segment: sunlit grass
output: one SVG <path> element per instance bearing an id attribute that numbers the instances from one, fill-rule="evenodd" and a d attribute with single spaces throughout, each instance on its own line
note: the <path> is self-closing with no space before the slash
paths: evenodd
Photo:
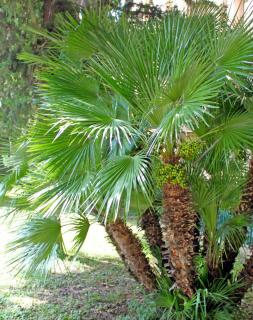
<path id="1" fill-rule="evenodd" d="M 18 277 L 14 277 L 7 264 L 7 258 L 4 254 L 4 246 L 11 238 L 10 228 L 3 222 L 0 226 L 0 233 L 2 236 L 0 247 L 1 254 L 0 259 L 0 320 L 18 319 L 35 320 L 66 320 L 89 319 L 108 319 L 116 319 L 116 315 L 124 315 L 127 311 L 128 302 L 136 297 L 142 296 L 140 287 L 125 270 L 114 248 L 109 241 L 103 227 L 97 223 L 93 223 L 90 228 L 88 235 L 79 255 L 75 260 L 57 264 L 55 269 L 52 274 L 42 281 L 39 279 L 25 280 Z M 71 249 L 73 234 L 64 232 L 66 248 Z"/>
<path id="2" fill-rule="evenodd" d="M 38 299 L 31 297 L 27 296 L 23 297 L 17 296 L 14 295 L 9 298 L 10 303 L 12 303 L 20 306 L 20 307 L 28 309 L 35 305 L 38 305 L 47 303 L 47 301 Z"/>

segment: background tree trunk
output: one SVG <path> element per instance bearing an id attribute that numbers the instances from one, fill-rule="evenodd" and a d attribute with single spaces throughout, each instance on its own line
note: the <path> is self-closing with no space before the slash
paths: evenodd
<path id="1" fill-rule="evenodd" d="M 44 27 L 49 28 L 51 28 L 53 23 L 54 13 L 54 0 L 44 0 L 43 13 L 43 23 Z"/>

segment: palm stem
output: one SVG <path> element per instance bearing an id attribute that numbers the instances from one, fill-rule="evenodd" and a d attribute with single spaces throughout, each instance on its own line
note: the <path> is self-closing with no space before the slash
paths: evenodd
<path id="1" fill-rule="evenodd" d="M 151 248 L 151 249 L 156 247 L 160 248 L 163 246 L 162 233 L 160 225 L 158 216 L 155 211 L 151 208 L 148 208 L 144 213 L 141 218 L 140 223 L 140 227 L 145 231 L 145 235 L 148 242 Z"/>
<path id="2" fill-rule="evenodd" d="M 161 268 L 162 267 L 166 269 L 169 276 L 171 275 L 171 266 L 169 256 L 169 251 L 164 241 L 163 242 L 162 232 L 158 215 L 157 214 L 154 209 L 150 208 L 148 208 L 141 217 L 140 226 L 144 231 L 145 232 L 145 236 L 148 242 L 152 252 L 160 261 Z"/>
<path id="3" fill-rule="evenodd" d="M 108 234 L 112 242 L 115 246 L 117 251 L 130 272 L 135 278 L 139 282 L 143 285 L 146 290 L 150 292 L 155 290 L 156 286 L 155 277 L 152 271 L 148 261 L 143 252 L 141 243 L 138 238 L 134 235 L 132 231 L 122 220 L 119 219 L 114 222 L 107 225 L 106 228 Z"/>
<path id="4" fill-rule="evenodd" d="M 194 266 L 194 258 L 196 254 L 196 234 L 197 216 L 192 206 L 191 197 L 189 190 L 178 185 L 167 183 L 163 189 L 163 200 L 164 212 L 161 218 L 161 224 L 164 240 L 169 249 L 172 268 L 172 274 L 178 287 L 188 296 L 191 297 L 194 293 L 194 279 L 195 275 Z"/>

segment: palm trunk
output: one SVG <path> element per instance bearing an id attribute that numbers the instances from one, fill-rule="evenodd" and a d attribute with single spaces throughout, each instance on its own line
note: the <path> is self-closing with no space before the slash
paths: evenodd
<path id="1" fill-rule="evenodd" d="M 159 218 L 155 211 L 153 209 L 149 208 L 144 213 L 141 218 L 140 225 L 140 227 L 144 230 L 145 234 L 145 236 L 154 255 L 155 256 L 160 260 L 161 266 L 165 268 L 167 271 L 169 278 L 171 275 L 171 266 L 169 258 L 169 251 L 165 244 L 163 240 L 161 227 L 160 225 Z"/>
<path id="2" fill-rule="evenodd" d="M 173 269 L 172 274 L 177 286 L 190 298 L 194 293 L 194 280 L 195 276 L 194 267 L 194 259 L 197 249 L 196 243 L 197 237 L 196 227 L 197 223 L 197 215 L 193 208 L 190 192 L 187 188 L 182 188 L 181 186 L 168 183 L 163 187 L 163 200 L 164 212 L 161 221 L 161 225 L 163 233 L 163 238 L 169 249 L 171 265 Z"/>
<path id="3" fill-rule="evenodd" d="M 157 215 L 153 209 L 149 208 L 144 213 L 141 218 L 140 225 L 141 228 L 145 231 L 145 235 L 148 242 L 151 248 L 151 249 L 156 247 L 161 248 L 163 244 L 161 227 L 160 226 L 159 219 Z"/>
<path id="4" fill-rule="evenodd" d="M 139 282 L 144 286 L 146 290 L 150 292 L 156 290 L 156 282 L 155 277 L 152 271 L 148 261 L 144 254 L 142 250 L 142 246 L 139 240 L 133 233 L 131 229 L 121 220 L 116 220 L 115 222 L 107 225 L 106 229 L 109 236 L 112 242 L 115 246 L 120 256 L 130 272 L 135 278 Z"/>

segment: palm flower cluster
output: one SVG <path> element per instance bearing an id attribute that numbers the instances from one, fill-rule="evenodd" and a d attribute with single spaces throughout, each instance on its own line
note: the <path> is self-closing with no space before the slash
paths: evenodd
<path id="1" fill-rule="evenodd" d="M 203 149 L 204 151 L 204 142 L 203 142 L 199 139 L 188 139 L 179 145 L 179 152 L 180 157 L 186 160 L 192 160 L 196 159 L 200 154 L 201 156 Z"/>
<path id="2" fill-rule="evenodd" d="M 178 164 L 162 164 L 157 171 L 156 178 L 157 184 L 159 188 L 163 187 L 166 183 L 170 183 L 172 184 L 181 186 L 182 188 L 186 187 L 186 178 L 185 171 L 182 165 Z"/>

